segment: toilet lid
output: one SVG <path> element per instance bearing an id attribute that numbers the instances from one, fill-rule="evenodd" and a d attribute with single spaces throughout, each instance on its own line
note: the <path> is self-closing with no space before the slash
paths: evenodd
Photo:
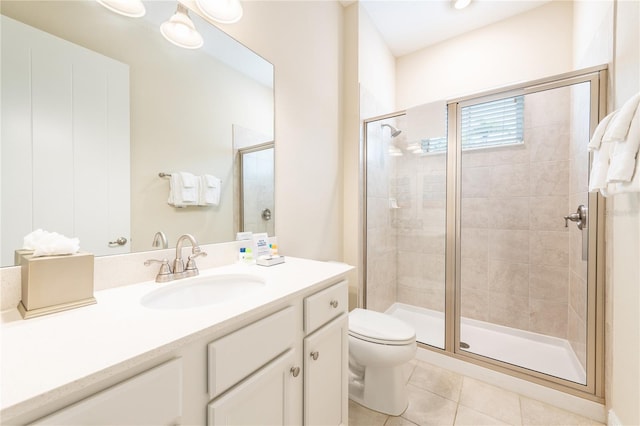
<path id="1" fill-rule="evenodd" d="M 372 342 L 393 345 L 400 345 L 415 342 L 415 330 L 406 323 L 390 315 L 374 311 L 357 308 L 349 313 L 349 334 L 360 339 Z"/>

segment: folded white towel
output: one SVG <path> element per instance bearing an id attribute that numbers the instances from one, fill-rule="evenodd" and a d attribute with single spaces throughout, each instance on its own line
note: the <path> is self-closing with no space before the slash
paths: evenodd
<path id="1" fill-rule="evenodd" d="M 640 192 L 640 92 L 630 98 L 620 109 L 607 116 L 598 125 L 588 146 L 589 150 L 593 151 L 593 160 L 589 182 L 589 191 L 599 190 L 605 197 L 625 192 Z"/>
<path id="2" fill-rule="evenodd" d="M 628 130 L 624 139 L 616 141 L 610 155 L 610 163 L 607 175 L 607 181 L 611 183 L 624 182 L 630 182 L 637 167 L 637 162 L 638 152 L 640 145 L 640 110 L 636 102 L 635 104 L 636 108 L 630 122 L 627 126 Z M 623 113 L 629 102 L 622 107 L 618 116 Z M 631 98 L 632 104 L 636 101 Z M 640 99 L 640 96 L 634 97 Z"/>
<path id="3" fill-rule="evenodd" d="M 625 140 L 630 129 L 630 126 L 640 102 L 640 93 L 638 93 L 625 102 L 613 119 L 607 128 L 602 140 L 602 142 L 617 142 Z"/>
<path id="4" fill-rule="evenodd" d="M 604 196 L 606 196 L 607 182 L 607 174 L 609 166 L 610 156 L 610 152 L 613 145 L 612 143 L 602 143 L 599 148 L 592 153 L 593 157 L 591 170 L 589 180 L 589 191 L 601 191 Z"/>
<path id="5" fill-rule="evenodd" d="M 205 175 L 200 176 L 200 192 L 199 196 L 198 205 L 203 206 L 213 205 L 216 206 L 218 205 L 220 200 L 221 186 L 221 180 L 214 176 L 205 174 Z"/>
<path id="6" fill-rule="evenodd" d="M 612 118 L 615 116 L 618 111 L 614 111 L 601 120 L 597 126 L 591 139 L 588 145 L 588 150 L 591 151 L 599 149 L 602 142 L 602 139 Z"/>
<path id="7" fill-rule="evenodd" d="M 199 179 L 197 179 L 192 174 L 184 172 L 175 172 L 171 174 L 170 183 L 170 189 L 168 203 L 173 206 L 182 208 L 191 205 L 197 205 L 199 190 Z M 185 187 L 184 185 L 185 181 L 190 187 Z"/>
<path id="8" fill-rule="evenodd" d="M 179 174 L 183 188 L 193 188 L 197 184 L 198 178 L 194 175 L 190 173 L 186 172 L 179 172 Z"/>
<path id="9" fill-rule="evenodd" d="M 626 182 L 610 183 L 607 188 L 604 195 L 607 196 L 623 193 L 636 192 L 640 192 L 640 172 L 638 171 L 640 167 L 636 165 L 636 171 L 631 181 L 630 182 Z"/>

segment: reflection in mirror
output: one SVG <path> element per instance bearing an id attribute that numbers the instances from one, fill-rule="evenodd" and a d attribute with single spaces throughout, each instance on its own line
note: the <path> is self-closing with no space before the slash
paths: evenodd
<path id="1" fill-rule="evenodd" d="M 163 1 L 145 2 L 147 13 L 144 18 L 129 18 L 114 14 L 94 1 L 2 1 L 2 143 L 1 232 L 2 266 L 13 264 L 14 250 L 21 247 L 23 236 L 38 228 L 80 238 L 81 250 L 101 255 L 151 250 L 155 232 L 163 231 L 171 243 L 184 233 L 194 234 L 202 244 L 232 240 L 240 223 L 234 223 L 238 195 L 234 193 L 234 150 L 232 143 L 234 126 L 242 126 L 266 136 L 263 141 L 273 141 L 273 66 L 189 10 L 189 15 L 204 39 L 204 47 L 196 50 L 181 49 L 167 42 L 160 34 L 159 26 L 175 12 L 177 2 Z M 215 175 L 223 182 L 218 206 L 176 208 L 168 205 L 169 180 L 158 177 L 159 172 L 181 172 Z M 12 28 L 32 35 L 16 38 L 7 33 Z M 124 245 L 108 243 L 123 237 L 129 241 Z M 50 46 L 72 53 L 61 54 Z"/>
<path id="2" fill-rule="evenodd" d="M 240 186 L 240 231 L 265 232 L 274 236 L 274 149 L 273 142 L 239 150 Z"/>

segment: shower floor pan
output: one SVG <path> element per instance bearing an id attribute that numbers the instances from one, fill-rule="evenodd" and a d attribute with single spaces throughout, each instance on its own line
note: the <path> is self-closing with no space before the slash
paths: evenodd
<path id="1" fill-rule="evenodd" d="M 586 382 L 586 374 L 567 340 L 466 318 L 461 318 L 461 341 L 470 346 L 464 350 L 477 354 L 582 384 Z M 444 349 L 444 316 L 441 312 L 400 303 L 395 303 L 385 312 L 406 322 L 415 328 L 418 342 Z"/>

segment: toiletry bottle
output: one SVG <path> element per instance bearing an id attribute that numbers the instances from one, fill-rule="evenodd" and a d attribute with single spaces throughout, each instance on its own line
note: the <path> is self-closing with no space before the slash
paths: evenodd
<path id="1" fill-rule="evenodd" d="M 242 247 L 239 251 L 238 260 L 240 262 L 244 262 L 244 261 L 246 257 L 246 248 Z"/>
<path id="2" fill-rule="evenodd" d="M 245 255 L 245 259 L 244 257 L 245 262 L 250 264 L 254 263 L 253 253 L 251 248 L 246 248 Z"/>
<path id="3" fill-rule="evenodd" d="M 277 244 L 271 244 L 271 255 L 274 256 L 278 256 L 278 248 Z"/>

